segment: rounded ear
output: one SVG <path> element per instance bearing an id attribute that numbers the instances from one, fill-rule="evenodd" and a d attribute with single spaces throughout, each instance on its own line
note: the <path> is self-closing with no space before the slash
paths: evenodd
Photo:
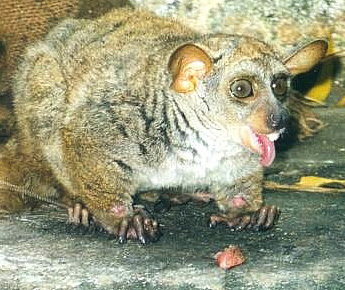
<path id="1" fill-rule="evenodd" d="M 284 63 L 289 70 L 292 75 L 295 75 L 309 71 L 312 67 L 316 65 L 326 54 L 328 46 L 328 42 L 324 40 L 320 39 L 309 43 L 297 50 L 291 55 L 287 57 L 284 61 Z"/>
<path id="2" fill-rule="evenodd" d="M 171 55 L 168 66 L 170 71 L 172 75 L 173 80 L 171 86 L 172 89 L 179 93 L 190 93 L 195 91 L 201 78 L 208 74 L 210 72 L 212 64 L 211 58 L 209 56 L 205 51 L 193 44 L 187 44 L 180 47 Z"/>

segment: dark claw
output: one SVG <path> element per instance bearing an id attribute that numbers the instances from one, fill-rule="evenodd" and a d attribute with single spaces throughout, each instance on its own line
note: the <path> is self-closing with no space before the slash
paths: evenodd
<path id="1" fill-rule="evenodd" d="M 217 222 L 212 220 L 210 220 L 209 223 L 209 227 L 211 228 L 215 228 L 217 226 Z"/>
<path id="2" fill-rule="evenodd" d="M 144 236 L 139 236 L 138 239 L 141 244 L 144 245 L 146 244 L 146 240 Z"/>
<path id="3" fill-rule="evenodd" d="M 255 229 L 259 216 L 259 211 L 258 211 L 254 213 L 253 213 L 250 218 L 250 228 L 251 228 Z"/>
<path id="4" fill-rule="evenodd" d="M 148 216 L 148 213 L 144 209 L 140 208 L 135 210 L 134 216 L 128 216 L 123 218 L 117 229 L 115 229 L 115 234 L 117 231 L 117 239 L 120 244 L 123 244 L 127 242 L 127 240 L 138 240 L 141 244 L 146 245 L 149 241 L 154 242 L 158 240 L 159 236 L 159 230 L 158 223 L 154 220 Z"/>
<path id="5" fill-rule="evenodd" d="M 259 230 L 264 230 L 265 228 L 264 226 L 266 221 L 268 212 L 268 208 L 266 207 L 264 207 L 259 210 L 259 214 L 258 219 L 256 225 L 257 226 Z"/>
<path id="6" fill-rule="evenodd" d="M 139 214 L 138 214 L 133 217 L 133 226 L 136 233 L 136 235 L 138 239 L 142 244 L 146 244 L 145 234 L 144 231 L 143 220 L 143 216 Z"/>
<path id="7" fill-rule="evenodd" d="M 267 219 L 265 225 L 266 228 L 268 229 L 272 228 L 278 219 L 279 219 L 280 211 L 277 207 L 273 206 L 268 210 Z"/>
<path id="8" fill-rule="evenodd" d="M 243 217 L 232 218 L 232 219 L 227 221 L 227 223 L 230 229 L 234 231 L 241 231 L 245 229 L 246 229 L 250 222 L 250 216 L 241 216 Z"/>
<path id="9" fill-rule="evenodd" d="M 153 242 L 157 241 L 160 235 L 159 229 L 157 221 L 153 220 L 149 218 L 145 218 L 144 221 L 144 230 L 146 234 L 146 236 L 149 241 Z"/>
<path id="10" fill-rule="evenodd" d="M 152 225 L 152 230 L 148 232 L 151 234 L 149 234 L 149 238 L 151 242 L 156 242 L 159 238 L 161 234 L 159 229 L 159 225 L 158 225 L 157 221 L 153 220 Z"/>
<path id="11" fill-rule="evenodd" d="M 227 221 L 228 227 L 232 230 L 237 230 L 241 220 L 241 218 L 237 217 L 235 218 L 230 219 Z"/>
<path id="12" fill-rule="evenodd" d="M 144 231 L 150 234 L 151 236 L 151 233 L 154 233 L 156 226 L 154 225 L 158 224 L 156 222 L 154 223 L 151 219 L 145 218 L 144 222 L 143 226 L 144 224 Z"/>
<path id="13" fill-rule="evenodd" d="M 145 218 L 144 223 L 144 229 L 146 233 L 147 237 L 149 241 L 153 242 L 157 241 L 160 235 L 159 229 L 157 221 L 149 218 Z"/>
<path id="14" fill-rule="evenodd" d="M 277 221 L 279 217 L 280 211 L 277 207 L 273 206 L 269 207 L 269 206 L 261 208 L 258 212 L 257 211 L 258 216 L 257 220 L 254 226 L 255 229 L 263 231 L 271 229 L 275 224 Z"/>
<path id="15" fill-rule="evenodd" d="M 212 228 L 216 227 L 218 224 L 219 223 L 226 223 L 228 222 L 228 218 L 224 215 L 211 215 L 209 222 L 209 227 Z"/>
<path id="16" fill-rule="evenodd" d="M 129 226 L 128 221 L 127 219 L 124 219 L 121 223 L 118 233 L 118 242 L 121 244 L 123 244 L 127 242 L 127 234 Z"/>
<path id="17" fill-rule="evenodd" d="M 121 244 L 125 244 L 127 241 L 126 237 L 122 236 L 119 236 L 118 239 L 118 243 Z"/>
<path id="18" fill-rule="evenodd" d="M 240 231 L 246 229 L 250 224 L 251 220 L 250 216 L 243 216 L 241 219 L 241 220 L 238 226 L 237 226 L 236 230 Z"/>

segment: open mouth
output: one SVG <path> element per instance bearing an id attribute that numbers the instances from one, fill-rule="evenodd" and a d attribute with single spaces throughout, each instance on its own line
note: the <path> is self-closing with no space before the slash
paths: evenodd
<path id="1" fill-rule="evenodd" d="M 261 158 L 260 160 L 260 164 L 266 167 L 270 166 L 273 162 L 275 158 L 275 147 L 274 142 L 279 138 L 281 131 L 277 131 L 266 135 L 264 134 L 259 134 L 255 132 L 249 127 L 244 127 L 241 131 L 241 139 L 243 144 L 247 147 L 253 152 L 259 154 Z"/>

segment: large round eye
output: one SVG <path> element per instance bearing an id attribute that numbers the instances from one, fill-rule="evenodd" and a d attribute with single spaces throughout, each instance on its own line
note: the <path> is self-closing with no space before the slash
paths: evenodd
<path id="1" fill-rule="evenodd" d="M 245 79 L 241 79 L 239 80 L 235 80 L 230 86 L 230 88 L 231 94 L 238 98 L 244 98 L 248 97 L 252 95 L 252 83 Z"/>
<path id="2" fill-rule="evenodd" d="M 283 74 L 278 74 L 273 80 L 271 84 L 271 87 L 273 92 L 276 96 L 281 98 L 286 96 L 288 91 L 288 76 Z"/>

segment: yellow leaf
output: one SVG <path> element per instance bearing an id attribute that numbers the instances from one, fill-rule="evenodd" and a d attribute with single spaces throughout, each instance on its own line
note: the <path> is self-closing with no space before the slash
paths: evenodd
<path id="1" fill-rule="evenodd" d="M 326 184 L 332 183 L 336 183 L 341 184 L 345 186 L 345 180 L 334 179 L 330 179 L 321 177 L 311 176 L 303 176 L 298 183 L 295 184 L 302 187 L 319 187 Z"/>
<path id="2" fill-rule="evenodd" d="M 306 98 L 309 99 L 313 100 L 319 103 L 324 103 L 328 96 L 329 96 L 332 86 L 333 81 L 334 63 L 331 61 L 326 61 L 322 66 L 321 71 L 317 79 L 315 86 L 310 89 L 306 95 Z M 334 53 L 334 42 L 330 33 L 328 38 L 329 44 L 326 56 Z"/>
<path id="3" fill-rule="evenodd" d="M 283 184 L 271 181 L 265 181 L 264 186 L 267 189 L 271 190 L 286 191 L 284 190 L 291 191 L 301 191 L 305 192 L 324 193 L 345 193 L 345 180 L 334 179 L 330 179 L 321 177 L 309 176 L 301 177 L 300 181 L 294 184 Z"/>

